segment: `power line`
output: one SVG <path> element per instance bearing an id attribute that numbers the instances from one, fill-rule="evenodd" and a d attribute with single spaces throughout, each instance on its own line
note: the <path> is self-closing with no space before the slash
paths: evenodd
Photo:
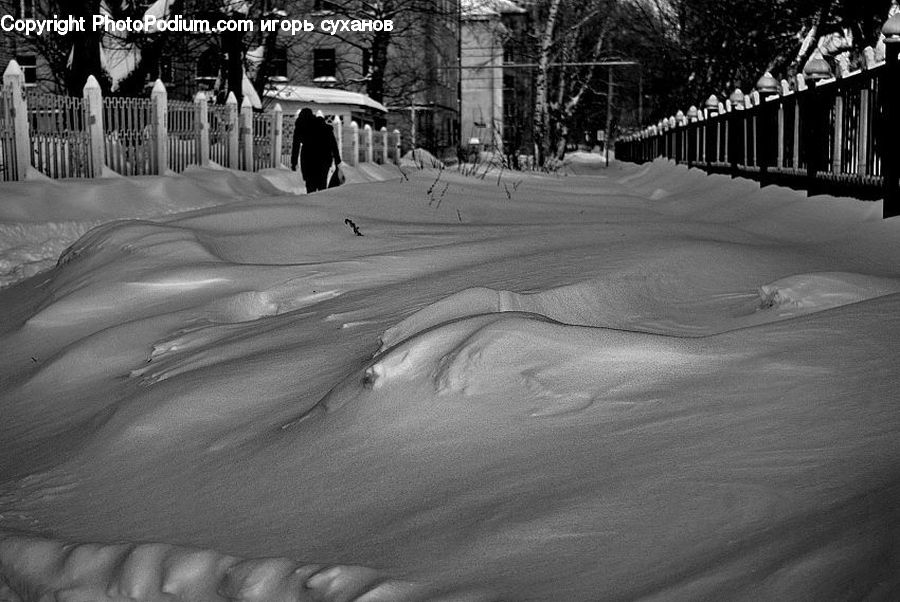
<path id="1" fill-rule="evenodd" d="M 575 62 L 556 62 L 548 63 L 547 67 L 566 67 L 589 66 L 616 66 L 639 65 L 639 61 L 613 60 L 607 61 Z M 496 65 L 449 65 L 438 68 L 455 70 L 468 69 L 484 69 L 499 68 L 503 69 L 510 68 L 536 68 L 540 67 L 540 63 L 504 63 Z"/>

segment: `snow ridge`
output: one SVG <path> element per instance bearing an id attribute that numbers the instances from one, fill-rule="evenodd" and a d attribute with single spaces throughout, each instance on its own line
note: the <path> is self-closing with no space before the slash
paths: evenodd
<path id="1" fill-rule="evenodd" d="M 420 584 L 392 579 L 372 568 L 349 565 L 301 564 L 285 558 L 243 559 L 214 551 L 160 543 L 122 544 L 72 543 L 0 531 L 0 599 L 15 602 L 62 600 L 73 602 L 215 602 L 219 601 L 262 602 L 352 601 L 369 602 L 397 602 L 438 599 L 450 600 Z M 475 595 L 454 600 L 486 600 Z"/>

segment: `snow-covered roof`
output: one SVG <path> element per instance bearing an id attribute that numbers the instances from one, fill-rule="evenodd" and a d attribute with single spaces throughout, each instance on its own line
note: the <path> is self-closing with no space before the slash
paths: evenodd
<path id="1" fill-rule="evenodd" d="M 510 0 L 462 0 L 461 5 L 462 14 L 464 18 L 483 17 L 498 16 L 502 14 L 524 14 L 526 10 Z"/>
<path id="2" fill-rule="evenodd" d="M 324 88 L 286 84 L 275 84 L 263 94 L 268 98 L 280 101 L 288 101 L 321 104 L 333 104 L 355 105 L 370 108 L 380 112 L 388 112 L 386 107 L 368 96 L 360 93 L 330 88 Z"/>

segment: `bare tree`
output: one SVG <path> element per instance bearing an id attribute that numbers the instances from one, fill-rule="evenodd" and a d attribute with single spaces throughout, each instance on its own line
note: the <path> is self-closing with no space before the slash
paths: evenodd
<path id="1" fill-rule="evenodd" d="M 543 166 L 550 152 L 550 117 L 549 94 L 549 72 L 554 44 L 554 39 L 561 0 L 550 0 L 546 18 L 539 33 L 538 63 L 535 86 L 534 136 L 535 146 L 535 156 L 538 165 Z M 536 19 L 534 23 L 539 23 Z"/>

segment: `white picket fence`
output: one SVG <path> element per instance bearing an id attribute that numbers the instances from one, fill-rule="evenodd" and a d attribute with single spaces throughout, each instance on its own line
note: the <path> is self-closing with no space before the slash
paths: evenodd
<path id="1" fill-rule="evenodd" d="M 232 169 L 250 171 L 289 165 L 294 119 L 285 119 L 280 104 L 266 112 L 254 112 L 247 98 L 239 108 L 232 93 L 224 105 L 210 105 L 206 94 L 199 92 L 192 101 L 169 101 L 162 81 L 157 81 L 149 98 L 104 98 L 95 78 L 89 77 L 81 98 L 32 92 L 24 86 L 24 75 L 14 59 L 6 68 L 0 93 L 0 180 L 24 180 L 30 165 L 50 178 L 99 177 L 109 170 L 124 176 L 157 175 L 183 171 L 188 165 L 208 166 L 212 163 Z M 333 124 L 336 139 L 346 164 L 400 162 L 400 131 L 383 128 L 377 133 L 367 124 L 361 131 L 356 121 L 345 126 L 338 118 Z"/>

